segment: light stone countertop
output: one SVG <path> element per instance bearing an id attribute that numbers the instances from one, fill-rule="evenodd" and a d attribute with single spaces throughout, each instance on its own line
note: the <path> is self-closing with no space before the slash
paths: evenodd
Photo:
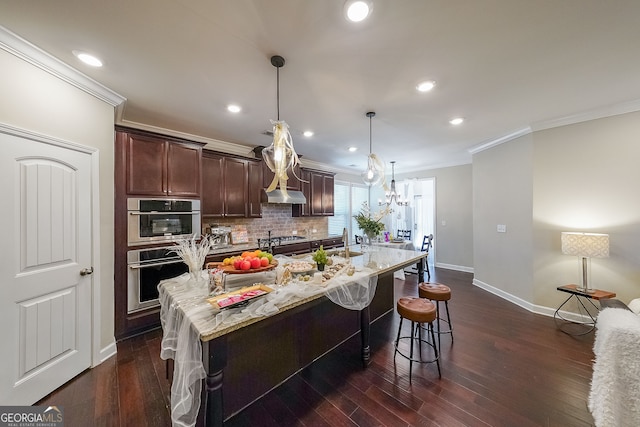
<path id="1" fill-rule="evenodd" d="M 301 283 L 292 288 L 285 287 L 275 290 L 290 294 L 290 298 L 278 302 L 276 314 L 302 305 L 324 296 L 326 291 L 334 287 L 365 281 L 374 276 L 396 271 L 416 263 L 425 256 L 426 252 L 390 248 L 383 246 L 369 246 L 363 253 L 359 245 L 352 246 L 349 251 L 362 254 L 354 256 L 350 259 L 357 272 L 352 276 L 342 275 L 326 282 L 322 286 L 307 282 Z M 187 275 L 182 275 L 177 278 L 165 280 L 160 285 L 168 295 L 172 308 L 179 307 L 196 330 L 200 337 L 201 341 L 205 342 L 260 321 L 272 314 L 262 315 L 258 312 L 249 315 L 245 314 L 253 304 L 263 304 L 262 297 L 244 307 L 230 310 L 219 310 L 208 303 L 202 291 L 189 290 L 186 286 Z M 274 274 L 254 273 L 256 281 L 271 279 L 266 285 L 272 286 Z M 291 258 L 281 257 L 286 260 Z"/>

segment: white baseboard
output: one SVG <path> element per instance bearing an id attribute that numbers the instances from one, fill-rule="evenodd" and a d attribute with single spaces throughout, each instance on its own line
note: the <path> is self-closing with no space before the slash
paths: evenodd
<path id="1" fill-rule="evenodd" d="M 553 317 L 556 309 L 548 307 L 533 304 L 520 298 L 492 286 L 477 279 L 473 279 L 472 284 L 480 288 L 500 297 L 521 307 L 533 313 L 544 315 L 549 317 Z M 572 312 L 560 311 L 560 313 L 564 319 L 581 322 L 592 320 L 588 316 L 584 316 Z"/>
<path id="2" fill-rule="evenodd" d="M 472 273 L 474 273 L 474 268 L 470 267 L 455 265 L 443 263 L 437 263 L 439 262 L 435 263 L 435 267 L 440 268 L 465 272 Z"/>
<path id="3" fill-rule="evenodd" d="M 113 356 L 117 353 L 117 348 L 115 340 L 115 338 L 112 342 L 105 347 L 100 350 L 99 355 L 99 362 L 98 364 L 100 364 L 106 360 Z M 97 366 L 97 364 L 96 365 L 93 366 Z"/>

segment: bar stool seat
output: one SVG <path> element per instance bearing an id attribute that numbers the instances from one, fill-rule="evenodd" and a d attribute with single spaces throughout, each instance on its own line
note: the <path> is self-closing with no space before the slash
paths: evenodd
<path id="1" fill-rule="evenodd" d="M 422 363 L 436 363 L 438 370 L 439 378 L 441 378 L 438 349 L 435 341 L 435 337 L 433 329 L 433 322 L 436 318 L 436 306 L 431 302 L 425 299 L 410 297 L 402 297 L 397 302 L 397 311 L 400 316 L 400 321 L 396 340 L 394 344 L 394 362 L 396 353 L 409 360 L 410 364 L 409 379 L 411 383 L 413 362 Z M 422 345 L 423 343 L 433 349 L 434 357 L 425 361 L 422 356 Z M 406 336 L 401 336 L 402 323 L 404 319 L 411 321 L 411 334 Z M 410 340 L 410 353 L 408 355 L 399 348 L 401 342 Z M 422 338 L 422 324 L 426 324 L 426 329 L 431 338 L 431 341 Z M 419 357 L 414 357 L 414 343 L 418 343 Z"/>
<path id="2" fill-rule="evenodd" d="M 448 306 L 448 302 L 451 298 L 451 289 L 447 286 L 439 283 L 431 282 L 422 282 L 418 287 L 419 297 L 436 302 L 436 317 L 438 340 L 438 346 L 441 347 L 440 342 L 441 342 L 440 338 L 442 334 L 450 334 L 453 343 L 453 333 L 449 310 Z M 440 302 L 444 302 L 446 311 L 446 320 L 441 317 L 440 308 Z M 448 327 L 449 328 L 442 331 L 440 321 L 446 322 Z"/>

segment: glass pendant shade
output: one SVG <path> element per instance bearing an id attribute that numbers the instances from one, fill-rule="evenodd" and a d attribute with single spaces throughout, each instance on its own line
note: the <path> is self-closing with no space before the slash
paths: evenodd
<path id="1" fill-rule="evenodd" d="M 370 186 L 374 186 L 378 184 L 381 180 L 383 175 L 382 174 L 378 167 L 377 168 L 375 162 L 371 154 L 368 157 L 368 164 L 367 168 L 361 175 L 363 181 L 366 185 Z"/>

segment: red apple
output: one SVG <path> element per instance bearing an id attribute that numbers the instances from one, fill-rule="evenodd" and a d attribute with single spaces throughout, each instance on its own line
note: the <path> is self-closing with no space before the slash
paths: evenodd
<path id="1" fill-rule="evenodd" d="M 244 259 L 240 257 L 235 260 L 234 259 L 233 265 L 234 269 L 239 270 L 241 269 L 241 265 L 244 260 L 242 260 Z"/>
<path id="2" fill-rule="evenodd" d="M 247 260 L 243 260 L 240 267 L 241 267 L 241 270 L 249 270 L 251 267 L 251 262 Z"/>
<path id="3" fill-rule="evenodd" d="M 254 257 L 255 258 L 251 258 L 250 262 L 251 264 L 251 268 L 256 269 L 260 267 L 261 266 L 261 262 L 260 258 Z"/>
<path id="4" fill-rule="evenodd" d="M 266 256 L 261 258 L 260 259 L 262 268 L 263 267 L 265 267 L 269 265 L 269 260 Z"/>

